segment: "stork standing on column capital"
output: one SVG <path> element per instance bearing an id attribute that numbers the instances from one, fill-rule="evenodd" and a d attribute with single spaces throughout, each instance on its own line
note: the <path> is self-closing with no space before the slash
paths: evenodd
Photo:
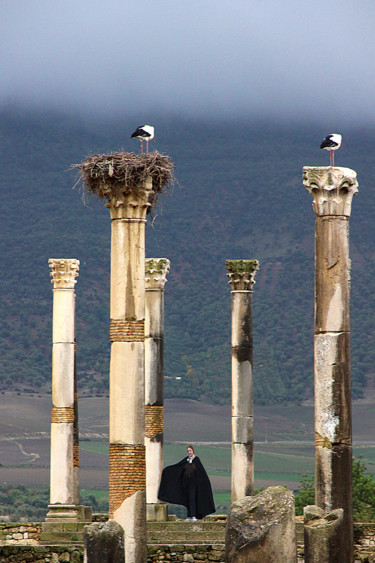
<path id="1" fill-rule="evenodd" d="M 334 166 L 334 151 L 341 147 L 342 140 L 342 136 L 339 134 L 330 134 L 323 139 L 320 145 L 320 148 L 323 149 L 330 151 L 330 166 Z"/>
<path id="2" fill-rule="evenodd" d="M 154 127 L 149 125 L 143 125 L 138 127 L 137 128 L 133 133 L 132 132 L 131 138 L 138 138 L 141 142 L 141 155 L 143 152 L 143 140 L 147 141 L 146 142 L 146 153 L 148 153 L 148 144 L 150 140 L 154 139 Z"/>

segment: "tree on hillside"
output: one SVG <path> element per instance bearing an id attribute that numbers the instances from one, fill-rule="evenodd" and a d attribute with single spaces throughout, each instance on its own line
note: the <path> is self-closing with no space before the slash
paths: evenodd
<path id="1" fill-rule="evenodd" d="M 367 467 L 361 456 L 357 459 L 353 458 L 352 474 L 353 492 L 353 520 L 356 522 L 375 522 L 375 478 L 373 474 L 365 474 Z M 315 502 L 315 492 L 314 477 L 310 477 L 303 475 L 300 481 L 300 487 L 298 491 L 295 495 L 295 503 L 296 515 L 302 515 L 304 506 L 313 505 Z"/>

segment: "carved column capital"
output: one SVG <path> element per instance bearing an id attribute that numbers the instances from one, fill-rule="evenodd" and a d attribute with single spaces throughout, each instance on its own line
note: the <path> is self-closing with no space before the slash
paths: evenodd
<path id="1" fill-rule="evenodd" d="M 54 285 L 54 289 L 74 289 L 74 285 L 77 283 L 75 278 L 79 275 L 78 273 L 80 261 L 76 259 L 57 259 L 49 258 L 49 265 L 52 271 L 50 275 L 52 278 L 51 283 L 55 284 Z"/>
<path id="2" fill-rule="evenodd" d="M 145 260 L 145 289 L 164 289 L 165 284 L 167 280 L 166 276 L 169 271 L 170 267 L 170 261 L 165 258 L 149 258 Z"/>
<path id="3" fill-rule="evenodd" d="M 151 207 L 150 196 L 154 193 L 152 189 L 152 178 L 148 177 L 143 183 L 136 186 L 131 190 L 124 188 L 124 190 L 114 189 L 110 186 L 104 186 L 101 191 L 104 197 L 106 197 L 108 201 L 105 206 L 110 210 L 111 219 L 125 219 L 146 221 L 145 220 L 148 208 Z"/>
<path id="4" fill-rule="evenodd" d="M 232 291 L 252 291 L 252 288 L 255 283 L 255 277 L 256 273 L 259 268 L 259 262 L 256 260 L 226 260 L 226 268 L 228 271 L 229 283 L 232 287 Z"/>
<path id="5" fill-rule="evenodd" d="M 303 168 L 303 183 L 306 188 L 313 196 L 313 209 L 317 216 L 326 216 L 330 215 L 337 216 L 345 216 L 349 217 L 351 213 L 351 205 L 353 196 L 358 192 L 358 185 L 356 172 L 348 168 L 340 167 L 306 167 Z"/>

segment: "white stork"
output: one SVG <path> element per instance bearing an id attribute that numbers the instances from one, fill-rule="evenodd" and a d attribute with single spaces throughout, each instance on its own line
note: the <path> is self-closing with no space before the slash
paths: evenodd
<path id="1" fill-rule="evenodd" d="M 334 167 L 334 151 L 341 147 L 342 137 L 340 134 L 330 134 L 322 140 L 321 145 L 320 143 L 320 148 L 323 149 L 330 151 L 330 165 Z"/>
<path id="2" fill-rule="evenodd" d="M 138 138 L 141 142 L 141 155 L 143 152 L 143 140 L 146 140 L 146 151 L 148 154 L 148 142 L 153 139 L 154 139 L 154 127 L 149 125 L 142 125 L 144 126 L 140 126 L 132 133 L 131 138 Z"/>

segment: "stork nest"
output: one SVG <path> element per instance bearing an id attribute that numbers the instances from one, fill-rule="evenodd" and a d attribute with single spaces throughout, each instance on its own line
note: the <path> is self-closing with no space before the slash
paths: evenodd
<path id="1" fill-rule="evenodd" d="M 83 163 L 71 165 L 71 168 L 79 170 L 79 177 L 77 184 L 81 182 L 88 192 L 97 194 L 100 198 L 107 197 L 109 186 L 114 193 L 124 193 L 137 192 L 148 177 L 152 177 L 153 193 L 149 200 L 152 207 L 156 205 L 158 195 L 167 191 L 168 187 L 174 182 L 174 166 L 170 157 L 157 152 L 139 155 L 132 153 L 121 152 L 112 154 L 96 155 L 89 155 Z"/>

